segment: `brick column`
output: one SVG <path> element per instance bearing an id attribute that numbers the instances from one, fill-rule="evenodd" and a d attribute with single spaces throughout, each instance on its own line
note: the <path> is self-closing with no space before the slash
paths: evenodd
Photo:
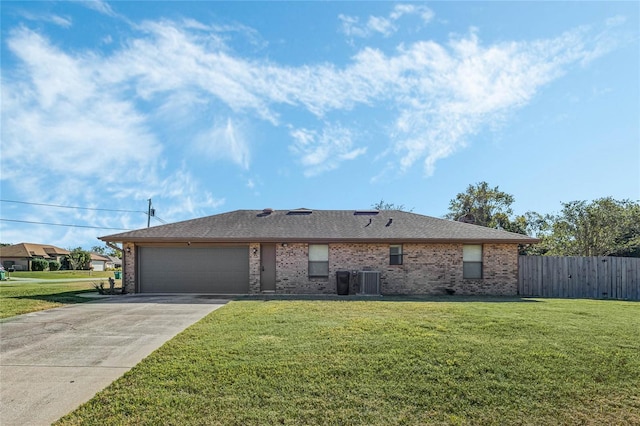
<path id="1" fill-rule="evenodd" d="M 125 242 L 123 245 L 123 279 L 122 284 L 124 288 L 126 293 L 135 293 L 136 271 L 136 247 L 134 243 Z"/>

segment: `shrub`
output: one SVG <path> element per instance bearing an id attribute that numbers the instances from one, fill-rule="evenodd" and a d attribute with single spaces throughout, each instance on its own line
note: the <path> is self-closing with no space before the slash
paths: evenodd
<path id="1" fill-rule="evenodd" d="M 31 267 L 32 271 L 44 271 L 48 269 L 49 263 L 47 260 L 43 259 L 33 259 L 31 263 Z"/>
<path id="2" fill-rule="evenodd" d="M 56 271 L 60 270 L 61 266 L 61 263 L 57 261 L 49 261 L 49 262 L 48 266 L 50 271 Z"/>

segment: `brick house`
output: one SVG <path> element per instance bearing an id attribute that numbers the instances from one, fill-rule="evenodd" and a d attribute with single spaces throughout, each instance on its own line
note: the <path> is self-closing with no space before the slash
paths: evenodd
<path id="1" fill-rule="evenodd" d="M 122 243 L 124 282 L 127 292 L 145 293 L 276 294 L 354 294 L 358 293 L 407 294 L 452 294 L 517 295 L 518 246 L 539 241 L 527 236 L 479 226 L 400 211 L 309 210 L 305 209 L 275 211 L 271 209 L 258 210 L 242 210 L 101 237 L 106 243 Z"/>

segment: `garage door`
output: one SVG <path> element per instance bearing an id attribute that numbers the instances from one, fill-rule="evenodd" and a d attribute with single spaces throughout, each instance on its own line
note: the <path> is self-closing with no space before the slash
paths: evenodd
<path id="1" fill-rule="evenodd" d="M 231 247 L 139 247 L 138 266 L 140 293 L 192 293 L 243 294 L 249 292 L 249 250 L 247 246 Z"/>

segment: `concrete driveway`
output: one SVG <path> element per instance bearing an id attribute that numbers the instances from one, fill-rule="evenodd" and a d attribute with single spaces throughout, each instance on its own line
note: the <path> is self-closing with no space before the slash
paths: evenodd
<path id="1" fill-rule="evenodd" d="M 148 296 L 127 295 L 18 316 L 0 322 L 0 425 L 48 425 L 79 406 L 119 377 L 168 340 L 209 313 L 225 304 L 228 300 L 195 295 Z"/>

